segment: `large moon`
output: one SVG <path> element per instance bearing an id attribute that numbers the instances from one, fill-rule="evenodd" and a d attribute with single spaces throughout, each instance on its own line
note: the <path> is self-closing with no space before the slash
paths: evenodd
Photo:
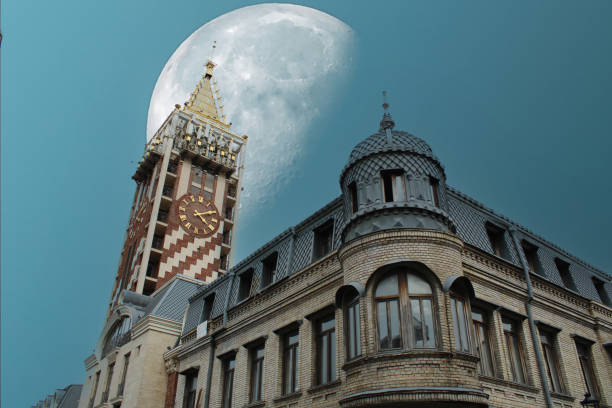
<path id="1" fill-rule="evenodd" d="M 176 104 L 184 103 L 202 76 L 207 59 L 212 59 L 217 65 L 214 72 L 224 107 L 224 112 L 235 133 L 248 135 L 242 198 L 242 216 L 249 214 L 291 179 L 293 166 L 306 146 L 309 126 L 334 99 L 346 84 L 353 58 L 354 44 L 354 32 L 349 26 L 333 16 L 311 8 L 287 4 L 261 4 L 238 9 L 218 17 L 202 26 L 185 40 L 172 55 L 161 72 L 151 98 L 147 126 L 147 136 L 149 140 Z"/>

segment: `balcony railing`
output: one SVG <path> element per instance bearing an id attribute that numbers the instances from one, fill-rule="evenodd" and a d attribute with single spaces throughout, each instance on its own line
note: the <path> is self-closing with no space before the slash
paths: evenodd
<path id="1" fill-rule="evenodd" d="M 211 144 L 202 143 L 202 141 L 198 140 L 194 137 L 189 137 L 189 141 L 187 138 L 179 138 L 175 139 L 175 147 L 186 150 L 203 157 L 207 158 L 224 166 L 232 169 L 236 167 L 236 155 L 225 150 L 222 150 Z"/>
<path id="2" fill-rule="evenodd" d="M 168 211 L 160 210 L 158 213 L 158 220 L 162 222 L 167 223 L 168 221 L 168 215 L 169 215 Z"/>

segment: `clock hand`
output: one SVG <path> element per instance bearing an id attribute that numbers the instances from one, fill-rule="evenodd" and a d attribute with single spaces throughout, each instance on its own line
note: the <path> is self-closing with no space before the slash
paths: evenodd
<path id="1" fill-rule="evenodd" d="M 198 213 L 197 211 L 194 211 L 194 216 L 196 216 L 200 218 L 202 222 L 206 225 L 208 225 L 207 221 L 204 219 L 206 218 L 204 218 L 202 213 Z"/>
<path id="2" fill-rule="evenodd" d="M 202 213 L 195 211 L 194 212 L 194 216 L 209 215 L 217 213 L 215 211 L 211 211 L 201 212 Z"/>

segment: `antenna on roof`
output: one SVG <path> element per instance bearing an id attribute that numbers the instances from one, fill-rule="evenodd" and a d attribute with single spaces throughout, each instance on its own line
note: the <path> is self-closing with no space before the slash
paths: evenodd
<path id="1" fill-rule="evenodd" d="M 391 117 L 391 116 L 388 110 L 389 106 L 387 99 L 386 91 L 382 91 L 383 98 L 383 102 L 382 106 L 384 110 L 383 117 L 380 123 L 380 127 L 379 131 L 385 131 L 387 144 L 392 144 L 392 135 L 391 131 L 395 124 Z"/>

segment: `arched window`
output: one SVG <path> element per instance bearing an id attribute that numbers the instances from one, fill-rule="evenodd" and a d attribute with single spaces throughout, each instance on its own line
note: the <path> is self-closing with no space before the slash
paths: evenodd
<path id="1" fill-rule="evenodd" d="M 375 296 L 379 341 L 379 346 L 381 350 L 401 348 L 405 345 L 411 348 L 436 348 L 436 343 L 433 316 L 433 294 L 430 284 L 419 275 L 411 270 L 396 270 L 384 276 L 385 277 L 376 285 Z"/>
<path id="2" fill-rule="evenodd" d="M 102 356 L 103 358 L 105 356 L 117 347 L 119 347 L 127 343 L 131 338 L 131 318 L 126 315 L 114 324 L 108 335 L 103 349 Z"/>
<path id="3" fill-rule="evenodd" d="M 355 290 L 345 293 L 344 300 L 344 311 L 345 333 L 346 345 L 347 361 L 361 355 L 360 328 L 359 293 Z"/>

